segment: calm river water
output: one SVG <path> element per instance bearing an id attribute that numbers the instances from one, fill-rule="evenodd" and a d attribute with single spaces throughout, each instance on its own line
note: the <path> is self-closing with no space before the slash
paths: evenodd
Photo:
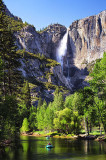
<path id="1" fill-rule="evenodd" d="M 25 136 L 21 136 L 21 138 L 20 145 L 16 147 L 8 147 L 5 149 L 6 151 L 3 155 L 3 157 L 0 157 L 0 160 L 106 160 L 106 143 L 104 142 L 89 141 L 81 140 L 82 141 L 75 140 L 73 141 L 69 139 L 51 138 L 49 139 L 51 140 L 46 140 L 46 138 L 45 137 L 41 138 L 31 137 Z M 53 146 L 55 147 L 50 150 L 49 151 L 46 147 L 47 143 L 51 142 Z"/>

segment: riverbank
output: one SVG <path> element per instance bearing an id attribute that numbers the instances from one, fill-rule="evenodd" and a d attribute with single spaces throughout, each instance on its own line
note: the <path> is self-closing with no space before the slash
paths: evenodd
<path id="1" fill-rule="evenodd" d="M 25 133 L 21 133 L 22 136 L 27 136 L 42 137 L 47 137 L 48 136 L 56 138 L 61 138 L 62 139 L 63 138 L 75 140 L 79 139 L 80 140 L 91 140 L 102 141 L 106 142 L 106 135 L 93 135 L 79 134 L 80 135 L 69 134 L 67 135 L 55 132 L 46 133 L 42 132 L 29 132 Z M 7 139 L 3 140 L 0 142 L 0 147 L 8 146 L 9 145 L 10 146 L 13 142 L 13 140 L 9 139 L 5 140 Z"/>
<path id="2" fill-rule="evenodd" d="M 72 134 L 64 135 L 66 134 L 61 134 L 53 132 L 45 134 L 44 133 L 42 134 L 38 132 L 39 133 L 35 132 L 34 133 L 32 132 L 28 133 L 23 133 L 20 135 L 24 136 L 28 136 L 43 137 L 47 137 L 48 136 L 56 138 L 64 138 L 71 139 L 76 140 L 74 139 L 88 140 L 104 141 L 106 142 L 106 135 L 90 135 L 82 134 L 76 135 Z"/>

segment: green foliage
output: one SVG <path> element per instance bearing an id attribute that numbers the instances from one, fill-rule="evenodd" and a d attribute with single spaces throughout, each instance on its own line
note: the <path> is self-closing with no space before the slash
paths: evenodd
<path id="1" fill-rule="evenodd" d="M 56 61 L 52 59 L 47 59 L 48 64 L 47 62 L 46 67 L 51 67 L 52 66 L 53 67 L 61 64 Z"/>
<path id="2" fill-rule="evenodd" d="M 96 112 L 95 116 L 96 120 L 95 119 L 96 124 L 98 124 L 101 129 L 101 125 L 103 125 L 105 132 L 106 130 L 106 106 L 104 101 L 100 99 L 98 98 L 100 97 L 95 97 L 94 101 L 94 105 Z"/>
<path id="3" fill-rule="evenodd" d="M 2 91 L 4 96 L 6 96 L 6 94 L 12 95 L 12 94 L 17 92 L 18 87 L 16 86 L 19 85 L 20 83 L 20 86 L 22 82 L 21 79 L 22 81 L 22 76 L 20 70 L 19 72 L 19 68 L 21 65 L 19 60 L 20 56 L 16 54 L 16 48 L 17 48 L 15 44 L 15 39 L 13 34 L 10 29 L 9 27 L 6 31 L 2 31 L 2 34 L 0 34 L 0 55 L 3 62 L 2 69 L 3 77 L 2 81 L 3 79 L 2 87 L 1 85 Z"/>
<path id="4" fill-rule="evenodd" d="M 53 73 L 49 72 L 45 72 L 46 76 L 44 77 L 47 79 L 49 79 L 49 77 L 55 75 Z"/>
<path id="5" fill-rule="evenodd" d="M 47 132 L 49 129 L 49 131 L 53 129 L 54 128 L 53 123 L 54 115 L 54 111 L 52 107 L 52 105 L 50 102 L 46 110 L 45 111 L 44 121 L 45 123 L 45 128 L 44 128 Z"/>
<path id="6" fill-rule="evenodd" d="M 16 45 L 15 38 L 11 29 L 11 27 L 8 21 L 7 22 L 7 17 L 5 13 L 4 5 L 2 1 L 0 1 L 0 134 L 2 138 L 10 137 L 12 136 L 16 136 L 18 133 L 21 125 L 22 119 L 20 112 L 18 101 L 19 101 L 19 93 L 22 82 L 22 75 L 19 69 L 21 67 L 20 60 L 20 56 L 17 54 L 16 53 L 17 46 Z"/>
<path id="7" fill-rule="evenodd" d="M 37 126 L 36 121 L 36 107 L 32 106 L 30 108 L 29 120 L 28 118 L 29 122 L 30 130 L 33 131 L 37 129 L 36 124 Z"/>
<path id="8" fill-rule="evenodd" d="M 79 115 L 78 116 L 78 111 L 72 111 L 71 109 L 67 108 L 64 109 L 57 112 L 57 118 L 54 119 L 54 122 L 55 128 L 63 132 L 63 133 L 67 133 L 67 134 L 71 133 L 78 134 L 81 128 L 80 122 L 81 124 L 81 119 Z"/>
<path id="9" fill-rule="evenodd" d="M 28 81 L 24 81 L 23 87 L 22 90 L 22 94 L 21 99 L 22 97 L 22 103 L 26 105 L 27 110 L 29 110 L 31 106 L 31 98 L 29 85 Z"/>
<path id="10" fill-rule="evenodd" d="M 22 132 L 28 132 L 29 130 L 29 123 L 27 118 L 24 118 L 21 129 L 19 130 Z"/>
<path id="11" fill-rule="evenodd" d="M 16 134 L 19 130 L 21 124 L 20 122 L 20 118 L 18 112 L 18 106 L 17 101 L 15 96 L 6 96 L 4 102 L 3 100 L 1 105 L 0 103 L 0 135 L 4 138 L 8 136 L 9 137 L 10 135 L 10 137 L 14 135 L 16 135 Z"/>
<path id="12" fill-rule="evenodd" d="M 64 98 L 62 92 L 59 92 L 58 88 L 57 88 L 54 93 L 54 97 L 53 106 L 54 110 L 57 111 L 62 110 L 64 107 Z"/>
<path id="13" fill-rule="evenodd" d="M 38 54 L 30 53 L 30 52 L 28 52 L 23 49 L 23 50 L 19 50 L 16 52 L 21 55 L 23 58 L 27 59 L 30 58 L 30 59 L 33 58 L 33 59 L 35 58 L 35 59 L 39 59 L 42 63 L 45 62 L 46 64 L 45 64 L 45 67 L 53 67 L 60 64 L 56 61 L 52 59 L 47 58 L 44 54 L 40 54 L 39 52 Z M 41 64 L 44 65 L 44 64 Z M 42 67 L 43 67 L 43 66 Z"/>
<path id="14" fill-rule="evenodd" d="M 100 60 L 98 60 L 94 67 L 93 72 L 89 75 L 93 77 L 93 78 L 90 82 L 89 80 L 91 87 L 92 85 L 93 89 L 98 91 L 101 92 L 101 93 L 103 97 L 106 92 L 106 84 L 105 86 L 106 82 L 106 53 L 105 51 L 103 57 L 100 62 Z"/>
<path id="15" fill-rule="evenodd" d="M 54 121 L 56 111 L 61 110 L 63 107 L 64 109 L 64 101 L 63 96 L 61 92 L 60 93 L 58 87 L 55 92 L 55 96 L 54 101 L 47 106 L 47 104 L 44 100 L 43 105 L 39 105 L 39 107 L 37 107 L 37 121 L 38 129 L 49 131 L 49 130 L 53 130 L 54 128 L 53 119 Z"/>
<path id="16" fill-rule="evenodd" d="M 20 54 L 23 58 L 28 59 L 28 58 L 31 59 L 31 58 L 35 59 L 39 59 L 41 61 L 46 61 L 47 58 L 42 54 L 38 53 L 38 54 L 31 53 L 27 51 L 26 52 L 23 48 L 23 50 L 19 50 L 18 49 L 17 54 Z"/>
<path id="17" fill-rule="evenodd" d="M 39 107 L 41 108 L 37 108 L 37 125 L 38 129 L 43 130 L 44 130 L 45 126 L 45 122 L 44 119 L 45 115 L 45 111 L 47 107 L 47 104 L 45 100 L 44 99 L 43 104 L 43 105 Z"/>
<path id="18" fill-rule="evenodd" d="M 50 89 L 56 89 L 57 86 L 52 84 L 51 82 L 45 82 L 43 83 L 45 88 Z"/>
<path id="19" fill-rule="evenodd" d="M 16 20 L 13 18 L 6 15 L 5 19 L 6 21 L 9 25 L 12 31 L 17 32 L 15 31 L 20 31 L 21 29 L 27 25 L 28 24 L 21 22 L 23 21 L 17 20 Z"/>
<path id="20" fill-rule="evenodd" d="M 7 24 L 5 20 L 6 15 L 5 12 L 4 4 L 2 0 L 0 2 L 0 32 L 5 30 L 7 28 Z"/>
<path id="21" fill-rule="evenodd" d="M 18 103 L 18 112 L 20 116 L 20 122 L 21 124 L 24 118 L 25 116 L 26 118 L 26 114 L 28 117 L 28 111 L 26 105 L 23 103 Z"/>
<path id="22" fill-rule="evenodd" d="M 99 116 L 99 125 L 100 124 L 102 123 L 104 127 L 105 133 L 106 131 L 106 111 L 105 113 L 106 107 L 105 108 L 106 104 L 105 106 L 106 102 L 106 97 L 105 99 L 106 91 L 106 53 L 105 51 L 102 59 L 97 61 L 94 67 L 93 72 L 89 75 L 92 76 L 93 79 L 90 81 L 89 81 L 93 91 L 95 92 L 95 107 L 97 111 L 97 115 Z M 98 114 L 99 112 L 99 115 Z"/>
<path id="23" fill-rule="evenodd" d="M 0 87 L 1 87 L 3 79 L 3 62 L 0 56 Z"/>
<path id="24" fill-rule="evenodd" d="M 21 22 L 23 21 L 17 20 L 13 19 L 15 18 L 9 17 L 9 16 L 5 14 L 5 10 L 3 1 L 1 0 L 0 3 L 0 30 L 2 27 L 2 25 L 4 25 L 4 29 L 2 30 L 5 30 L 6 26 L 5 24 L 7 24 L 7 27 L 9 24 L 9 28 L 10 27 L 12 31 L 18 31 L 22 29 L 23 27 L 27 25 L 28 24 Z"/>

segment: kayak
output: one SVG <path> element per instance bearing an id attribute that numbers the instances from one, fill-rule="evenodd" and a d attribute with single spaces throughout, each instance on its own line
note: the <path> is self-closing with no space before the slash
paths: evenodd
<path id="1" fill-rule="evenodd" d="M 53 146 L 51 145 L 46 145 L 46 148 L 53 148 Z"/>

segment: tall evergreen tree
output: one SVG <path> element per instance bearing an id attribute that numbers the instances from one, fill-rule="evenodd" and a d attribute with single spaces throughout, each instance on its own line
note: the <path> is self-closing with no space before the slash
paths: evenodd
<path id="1" fill-rule="evenodd" d="M 7 28 L 7 24 L 5 20 L 6 15 L 5 12 L 4 4 L 2 0 L 0 0 L 0 56 L 3 60 L 4 55 L 3 52 L 3 48 L 5 47 L 3 47 L 5 44 L 4 40 L 3 42 L 3 37 L 5 32 Z M 4 89 L 5 87 L 5 75 L 3 71 L 4 71 L 4 67 L 5 63 L 3 63 L 4 65 L 3 64 L 1 72 L 3 72 L 2 79 L 2 87 L 1 85 L 2 90 L 6 90 Z M 6 94 L 6 91 L 5 92 Z"/>
<path id="2" fill-rule="evenodd" d="M 55 111 L 58 111 L 63 109 L 64 107 L 64 100 L 63 93 L 58 91 L 58 89 L 56 89 L 54 95 L 53 107 Z"/>
<path id="3" fill-rule="evenodd" d="M 106 52 L 104 52 L 103 58 L 101 60 L 97 60 L 97 61 L 94 67 L 93 72 L 89 75 L 92 76 L 93 79 L 90 81 L 89 81 L 93 91 L 95 92 L 95 105 L 97 110 L 99 114 L 99 118 L 103 125 L 105 133 L 106 133 Z"/>
<path id="4" fill-rule="evenodd" d="M 4 48 L 5 52 L 3 52 L 2 57 L 4 58 L 2 58 L 5 64 L 4 67 L 4 72 L 3 70 L 4 74 L 6 87 L 5 89 L 6 93 L 9 93 L 7 94 L 12 95 L 17 92 L 19 87 L 21 84 L 22 80 L 22 76 L 20 71 L 19 70 L 19 69 L 21 66 L 19 59 L 21 57 L 17 54 L 16 53 L 16 48 L 17 48 L 15 44 L 15 38 L 12 32 L 11 33 L 11 29 L 8 28 L 8 29 L 4 38 L 5 44 Z"/>
<path id="5" fill-rule="evenodd" d="M 6 15 L 5 11 L 4 2 L 1 0 L 0 1 L 0 35 L 1 33 L 1 32 L 6 30 L 7 26 L 6 19 Z"/>
<path id="6" fill-rule="evenodd" d="M 29 111 L 29 110 L 31 106 L 31 98 L 30 89 L 28 81 L 24 81 L 23 87 L 22 90 L 22 96 L 21 96 L 23 104 L 25 104 L 28 111 Z"/>
<path id="7" fill-rule="evenodd" d="M 0 103 L 1 106 L 0 111 L 0 120 L 1 118 L 0 126 L 2 134 L 4 133 L 5 134 L 13 133 L 14 131 L 15 135 L 17 131 L 19 131 L 20 124 L 19 119 L 18 112 L 18 108 L 16 96 L 19 86 L 21 78 L 21 73 L 19 70 L 20 65 L 21 67 L 19 60 L 20 62 L 19 58 L 20 58 L 18 54 L 16 54 L 16 48 L 15 39 L 10 27 L 9 27 L 8 23 L 6 19 L 6 16 L 4 4 L 2 0 L 0 0 L 0 65 L 0 77 L 1 75 L 0 82 L 0 93 L 2 97 L 2 103 Z"/>
<path id="8" fill-rule="evenodd" d="M 2 83 L 1 89 L 2 87 L 2 93 L 6 98 L 6 95 L 13 95 L 17 90 L 19 84 L 21 79 L 21 72 L 20 74 L 19 69 L 21 65 L 19 61 L 20 56 L 18 55 L 20 54 L 16 54 L 16 47 L 14 34 L 12 32 L 6 19 L 5 8 L 3 2 L 4 1 L 0 1 L 0 55 L 3 62 L 3 66 L 2 70 L 3 74 Z"/>
<path id="9" fill-rule="evenodd" d="M 3 62 L 0 56 L 0 89 L 2 85 L 3 72 Z M 1 90 L 0 93 L 1 95 Z"/>

